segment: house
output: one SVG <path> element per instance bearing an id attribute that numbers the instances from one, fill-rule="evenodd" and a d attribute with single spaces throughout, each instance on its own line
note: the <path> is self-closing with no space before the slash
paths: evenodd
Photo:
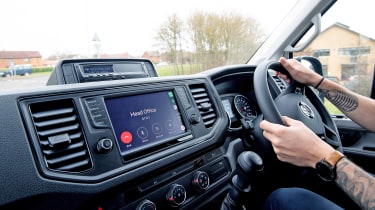
<path id="1" fill-rule="evenodd" d="M 156 51 L 147 51 L 142 55 L 142 59 L 143 58 L 151 60 L 154 64 L 158 64 L 160 61 L 160 53 Z"/>
<path id="2" fill-rule="evenodd" d="M 55 67 L 55 66 L 58 62 L 58 60 L 43 60 L 43 64 L 41 64 L 45 67 Z"/>
<path id="3" fill-rule="evenodd" d="M 30 64 L 34 67 L 43 65 L 42 57 L 40 53 L 37 51 L 0 51 L 0 69 L 7 68 L 11 65 L 15 65 Z"/>
<path id="4" fill-rule="evenodd" d="M 375 40 L 371 38 L 352 30 L 346 25 L 339 23 L 335 23 L 320 33 L 320 35 L 301 52 L 297 53 L 297 56 L 308 55 L 318 57 L 322 65 L 324 75 L 334 76 L 342 80 L 346 80 L 353 75 L 371 75 L 374 69 L 373 61 L 375 60 Z"/>
<path id="5" fill-rule="evenodd" d="M 129 53 L 125 52 L 126 53 L 112 54 L 107 54 L 105 53 L 100 55 L 100 58 L 132 58 L 132 57 Z"/>

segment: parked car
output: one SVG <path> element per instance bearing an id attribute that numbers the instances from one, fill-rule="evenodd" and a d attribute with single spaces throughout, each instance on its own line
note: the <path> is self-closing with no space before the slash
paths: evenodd
<path id="1" fill-rule="evenodd" d="M 289 84 L 275 74 L 271 74 L 271 69 L 280 70 L 279 57 L 294 58 L 303 53 L 315 54 L 326 68 L 322 68 L 325 75 L 340 75 L 362 68 L 367 70 L 374 66 L 374 39 L 357 33 L 337 21 L 352 21 L 363 29 L 373 29 L 374 1 L 296 0 L 221 1 L 205 0 L 160 0 L 156 1 L 76 0 L 57 1 L 29 0 L 2 0 L 0 18 L 4 32 L 0 33 L 0 50 L 40 50 L 43 57 L 59 60 L 44 87 L 32 87 L 23 83 L 28 78 L 0 80 L 0 85 L 9 85 L 0 90 L 0 209 L 77 210 L 137 210 L 141 209 L 182 210 L 222 209 L 223 202 L 236 201 L 236 209 L 260 209 L 271 192 L 282 187 L 299 187 L 311 190 L 336 203 L 344 209 L 356 210 L 360 209 L 335 183 L 323 181 L 312 167 L 299 167 L 280 161 L 258 125 L 264 120 L 282 119 L 281 115 L 298 118 L 315 131 L 318 136 L 372 175 L 375 175 L 375 134 L 342 115 L 330 115 L 328 105 L 322 103 L 310 87 L 293 83 Z M 156 48 L 163 59 L 170 65 L 159 67 L 140 56 L 144 51 Z M 351 187 L 359 200 L 363 186 Z M 362 57 L 347 56 L 355 49 Z M 353 36 L 359 39 L 349 39 L 348 46 L 343 38 Z M 13 58 L 5 57 L 0 62 L 9 63 Z M 349 99 L 345 106 L 350 106 L 355 100 Z M 10 89 L 24 84 L 24 89 Z M 21 58 L 26 62 L 35 58 Z M 315 41 L 321 41 L 318 49 Z M 362 63 L 353 65 L 356 59 Z M 342 61 L 331 68 L 336 61 Z"/>
<path id="2" fill-rule="evenodd" d="M 0 72 L 0 73 L 2 77 L 8 77 L 17 75 L 26 76 L 30 75 L 32 72 L 32 66 L 29 64 L 25 64 L 23 65 L 15 65 L 11 67 L 10 66 L 7 70 Z"/>

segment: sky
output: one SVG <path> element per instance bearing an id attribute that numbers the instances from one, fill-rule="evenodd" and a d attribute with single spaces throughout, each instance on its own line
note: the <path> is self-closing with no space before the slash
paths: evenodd
<path id="1" fill-rule="evenodd" d="M 100 40 L 102 51 L 109 54 L 128 52 L 133 55 L 140 55 L 147 50 L 153 50 L 157 47 L 154 37 L 158 28 L 169 16 L 175 13 L 184 20 L 195 11 L 203 7 L 217 13 L 235 11 L 247 16 L 255 18 L 263 24 L 263 31 L 270 32 L 279 22 L 296 0 L 281 1 L 277 0 L 270 1 L 266 0 L 189 0 L 185 1 L 175 0 L 165 0 L 151 1 L 139 0 L 135 1 L 123 0 L 66 0 L 62 1 L 40 0 L 1 0 L 0 6 L 2 10 L 0 16 L 2 29 L 0 33 L 0 50 L 32 50 L 39 51 L 45 58 L 55 53 L 88 54 L 93 54 L 93 44 L 91 40 L 96 32 Z M 340 22 L 349 26 L 353 29 L 362 31 L 367 35 L 372 35 L 366 24 L 358 24 L 357 17 L 354 13 L 347 13 L 342 16 L 336 12 L 330 19 L 341 17 Z M 371 7 L 365 6 L 361 9 L 370 11 Z M 338 0 L 344 4 L 351 0 Z M 359 15 L 365 16 L 366 12 L 361 11 Z M 357 1 L 374 2 L 370 0 L 355 0 Z"/>
<path id="2" fill-rule="evenodd" d="M 375 5 L 375 1 L 371 0 L 338 0 L 322 19 L 322 27 L 323 29 L 327 27 L 336 22 L 339 22 L 345 25 L 349 26 L 350 29 L 362 34 L 370 37 L 375 39 L 374 15 L 373 17 Z"/>
<path id="3" fill-rule="evenodd" d="M 189 0 L 185 1 L 175 0 L 142 1 L 116 0 L 69 0 L 59 1 L 37 0 L 1 0 L 0 7 L 1 7 L 0 18 L 3 29 L 0 35 L 0 50 L 35 50 L 40 51 L 43 57 L 56 53 L 88 53 L 93 50 L 91 41 L 95 33 L 99 36 L 102 51 L 109 53 L 119 53 L 128 52 L 132 54 L 140 54 L 155 47 L 154 34 L 167 17 L 175 13 L 182 19 L 186 19 L 193 12 L 203 7 L 214 12 L 239 12 L 244 15 L 263 19 L 267 26 L 276 25 L 271 21 L 273 17 L 252 5 L 267 7 L 267 1 L 239 0 L 224 1 L 220 0 Z M 277 1 L 273 1 L 276 8 L 290 7 Z M 295 0 L 289 2 L 294 4 Z"/>

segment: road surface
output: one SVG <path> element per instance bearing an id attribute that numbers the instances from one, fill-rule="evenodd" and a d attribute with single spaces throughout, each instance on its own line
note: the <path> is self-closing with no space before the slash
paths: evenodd
<path id="1" fill-rule="evenodd" d="M 17 76 L 5 78 L 0 77 L 0 92 L 3 92 L 13 90 L 19 90 L 32 88 L 41 87 L 45 86 L 49 77 L 49 76 L 42 75 L 44 76 L 36 75 L 32 75 L 28 76 Z"/>

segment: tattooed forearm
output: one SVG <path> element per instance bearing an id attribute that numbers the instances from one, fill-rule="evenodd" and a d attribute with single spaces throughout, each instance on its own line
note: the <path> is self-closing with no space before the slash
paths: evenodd
<path id="1" fill-rule="evenodd" d="M 344 92 L 339 90 L 327 90 L 322 89 L 318 90 L 323 93 L 322 94 L 338 108 L 343 111 L 346 112 L 350 112 L 355 110 L 358 106 L 358 98 L 355 96 Z"/>
<path id="2" fill-rule="evenodd" d="M 354 164 L 346 158 L 344 158 L 338 162 L 337 167 L 337 173 L 336 184 L 356 203 L 362 208 L 360 209 L 366 209 L 371 210 L 375 209 L 375 178 L 359 167 Z"/>

